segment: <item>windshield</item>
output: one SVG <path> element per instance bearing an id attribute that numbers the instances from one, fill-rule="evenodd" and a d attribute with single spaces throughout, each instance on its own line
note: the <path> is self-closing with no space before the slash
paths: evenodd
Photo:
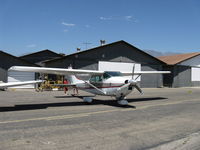
<path id="1" fill-rule="evenodd" d="M 107 72 L 103 73 L 106 74 L 110 76 L 121 76 L 122 75 L 121 72 Z"/>

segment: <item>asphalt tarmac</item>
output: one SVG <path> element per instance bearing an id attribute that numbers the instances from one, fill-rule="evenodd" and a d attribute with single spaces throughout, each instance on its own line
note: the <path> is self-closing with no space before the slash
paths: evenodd
<path id="1" fill-rule="evenodd" d="M 0 150 L 88 150 L 142 150 L 146 149 L 159 150 L 183 150 L 185 149 L 200 150 L 200 88 L 159 88 L 157 89 L 143 89 L 145 95 L 141 95 L 136 91 L 132 93 L 127 97 L 129 105 L 125 107 L 118 105 L 114 99 L 110 97 L 105 97 L 99 96 L 95 97 L 92 104 L 87 104 L 82 101 L 81 96 L 92 96 L 84 92 L 80 92 L 80 96 L 76 97 L 64 94 L 63 91 L 52 91 L 38 92 L 26 90 L 14 91 L 0 91 Z"/>

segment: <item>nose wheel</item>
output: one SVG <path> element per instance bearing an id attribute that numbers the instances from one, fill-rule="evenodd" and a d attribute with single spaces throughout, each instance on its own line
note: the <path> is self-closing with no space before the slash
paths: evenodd
<path id="1" fill-rule="evenodd" d="M 117 103 L 120 105 L 128 105 L 128 101 L 124 99 L 126 98 L 122 93 L 120 97 L 116 97 Z"/>

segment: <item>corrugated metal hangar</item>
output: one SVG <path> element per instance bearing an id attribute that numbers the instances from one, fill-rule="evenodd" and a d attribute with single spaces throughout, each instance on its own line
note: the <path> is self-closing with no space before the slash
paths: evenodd
<path id="1" fill-rule="evenodd" d="M 164 63 L 158 59 L 150 55 L 128 43 L 124 41 L 118 41 L 113 43 L 112 43 L 90 49 L 83 51 L 77 52 L 70 55 L 65 56 L 61 58 L 56 59 L 44 62 L 46 67 L 51 67 L 66 68 L 71 65 L 75 69 L 79 69 L 104 70 L 127 71 L 132 71 L 133 62 L 134 63 L 136 63 L 136 69 L 139 70 L 145 71 L 162 70 L 162 66 L 166 63 Z M 163 85 L 163 80 L 162 75 L 154 74 L 152 75 L 145 75 L 141 76 L 141 80 L 140 83 L 141 87 L 162 87 Z"/>
<path id="2" fill-rule="evenodd" d="M 167 65 L 164 66 L 163 69 L 171 71 L 171 74 L 168 74 L 164 75 L 164 86 L 175 87 L 183 87 L 200 86 L 200 53 L 196 52 L 198 53 L 191 53 L 176 55 L 171 56 L 167 56 L 157 57 L 161 60 L 167 64 Z"/>

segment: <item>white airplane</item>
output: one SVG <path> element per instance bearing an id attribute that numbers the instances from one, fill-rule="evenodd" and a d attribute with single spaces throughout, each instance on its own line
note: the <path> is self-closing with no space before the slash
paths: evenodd
<path id="1" fill-rule="evenodd" d="M 70 78 L 68 78 L 71 83 L 70 85 L 65 85 L 68 86 L 74 86 L 79 89 L 97 95 L 111 96 L 115 97 L 119 105 L 127 105 L 129 101 L 125 100 L 127 95 L 131 93 L 134 88 L 135 88 L 141 93 L 143 92 L 137 84 L 137 79 L 139 77 L 143 74 L 161 74 L 170 73 L 170 71 L 139 71 L 135 72 L 133 66 L 133 72 L 120 72 L 102 71 L 88 70 L 70 69 L 58 68 L 36 67 L 16 66 L 12 66 L 9 70 L 17 71 L 34 72 L 52 74 L 66 75 Z M 90 79 L 88 80 L 82 80 L 77 78 L 76 75 L 80 75 L 83 74 L 90 75 Z M 92 101 L 92 97 L 83 97 L 83 101 L 89 103 L 93 102 Z M 130 76 L 131 74 L 132 78 L 132 80 L 125 76 Z M 138 76 L 134 80 L 133 75 L 137 75 Z"/>
<path id="2" fill-rule="evenodd" d="M 8 83 L 0 82 L 0 89 L 4 89 L 8 87 L 21 86 L 22 85 L 35 84 L 43 82 L 43 80 L 38 80 L 34 81 L 30 81 L 16 82 L 10 82 Z"/>

